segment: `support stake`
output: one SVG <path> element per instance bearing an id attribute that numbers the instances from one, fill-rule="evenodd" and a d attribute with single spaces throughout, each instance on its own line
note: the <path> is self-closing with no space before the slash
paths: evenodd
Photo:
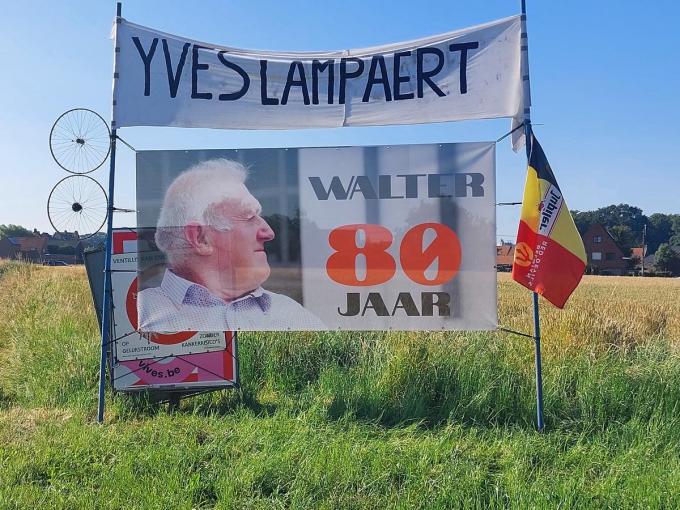
<path id="1" fill-rule="evenodd" d="M 112 239 L 114 204 L 114 194 L 116 143 L 116 131 L 112 121 L 109 179 L 107 230 L 105 249 L 104 292 L 102 303 L 102 315 L 101 346 L 97 422 L 101 424 L 104 419 L 107 357 L 109 346 L 110 326 L 111 312 L 111 265 Z M 118 1 L 116 11 L 117 18 L 121 18 L 122 4 Z M 116 62 L 114 62 L 114 87 L 115 81 Z M 117 60 L 118 53 L 114 51 L 114 60 Z M 116 39 L 114 46 L 118 43 Z"/>

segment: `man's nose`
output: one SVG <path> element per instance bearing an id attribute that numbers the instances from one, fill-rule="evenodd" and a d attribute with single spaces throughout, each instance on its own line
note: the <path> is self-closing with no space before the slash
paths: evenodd
<path id="1" fill-rule="evenodd" d="M 273 240 L 275 236 L 274 232 L 268 224 L 264 219 L 260 217 L 260 222 L 261 224 L 258 230 L 257 235 L 259 240 L 265 242 Z"/>

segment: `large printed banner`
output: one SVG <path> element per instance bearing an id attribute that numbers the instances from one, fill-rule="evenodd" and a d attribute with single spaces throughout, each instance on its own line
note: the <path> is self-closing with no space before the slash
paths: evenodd
<path id="1" fill-rule="evenodd" d="M 119 17 L 115 27 L 116 62 L 114 79 L 113 126 L 165 126 L 246 129 L 285 129 L 422 123 L 517 116 L 519 112 L 522 93 L 520 66 L 520 16 L 514 16 L 486 24 L 421 39 L 370 48 L 323 52 L 270 52 L 233 48 L 198 42 L 131 23 Z"/>
<path id="2" fill-rule="evenodd" d="M 150 333 L 239 330 L 468 330 L 496 328 L 495 215 L 495 143 L 477 143 L 358 147 L 177 151 L 143 151 L 137 153 L 137 190 L 138 234 L 150 250 L 137 260 L 139 289 L 137 297 L 139 330 Z"/>

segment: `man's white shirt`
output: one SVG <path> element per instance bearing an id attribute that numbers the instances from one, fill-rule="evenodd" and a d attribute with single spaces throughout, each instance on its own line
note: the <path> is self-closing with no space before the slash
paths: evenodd
<path id="1" fill-rule="evenodd" d="M 215 331 L 254 330 L 327 330 L 326 326 L 314 315 L 288 296 L 270 292 L 260 287 L 235 300 L 227 302 L 212 294 L 206 287 L 187 280 L 166 269 L 161 285 L 157 287 L 145 289 L 138 293 L 137 300 L 140 332 Z"/>

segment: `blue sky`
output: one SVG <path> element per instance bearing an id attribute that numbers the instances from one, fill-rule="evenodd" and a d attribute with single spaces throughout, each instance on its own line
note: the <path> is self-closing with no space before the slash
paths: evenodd
<path id="1" fill-rule="evenodd" d="M 646 212 L 679 213 L 680 167 L 676 159 L 680 142 L 680 69 L 677 62 L 680 54 L 680 2 L 660 0 L 649 4 L 631 1 L 563 2 L 528 0 L 528 22 L 534 126 L 571 209 L 587 210 L 614 203 L 631 203 Z M 88 107 L 110 118 L 112 46 L 109 36 L 115 8 L 115 2 L 75 0 L 5 2 L 0 20 L 0 194 L 0 223 L 15 223 L 50 231 L 45 204 L 52 185 L 67 174 L 52 161 L 47 143 L 51 125 L 61 113 L 73 107 Z M 396 2 L 385 3 L 349 0 L 341 2 L 263 1 L 258 2 L 138 0 L 123 2 L 123 16 L 134 22 L 192 38 L 231 46 L 275 50 L 324 50 L 370 46 L 445 32 L 518 13 L 520 0 Z M 166 128 L 125 128 L 118 134 L 138 149 L 165 149 L 416 143 L 494 140 L 509 130 L 508 119 L 427 125 L 291 131 L 248 132 Z M 498 201 L 520 201 L 525 174 L 524 153 L 514 154 L 507 140 L 497 147 Z M 116 206 L 134 209 L 134 158 L 132 152 L 121 146 L 118 152 Z M 507 206 L 498 210 L 498 235 L 506 239 L 514 238 L 520 208 Z M 106 164 L 91 175 L 106 187 L 108 172 Z M 134 215 L 118 214 L 115 225 L 134 225 Z"/>

